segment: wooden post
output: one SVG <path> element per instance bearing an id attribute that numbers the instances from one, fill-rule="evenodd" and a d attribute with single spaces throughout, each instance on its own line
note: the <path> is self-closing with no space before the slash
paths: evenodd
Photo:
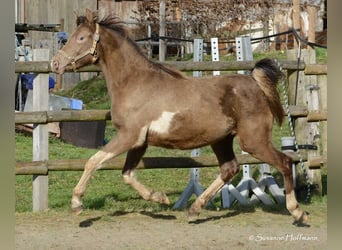
<path id="1" fill-rule="evenodd" d="M 319 105 L 319 109 L 324 111 L 328 111 L 327 104 L 327 75 L 325 74 L 326 75 L 321 75 L 317 76 L 319 91 L 319 101 L 320 99 Z M 321 134 L 321 151 L 322 157 L 326 159 L 327 157 L 327 121 L 322 121 L 320 122 Z"/>
<path id="2" fill-rule="evenodd" d="M 160 25 L 159 36 L 165 36 L 166 32 L 165 33 L 166 28 L 165 17 L 165 11 L 166 5 L 165 0 L 161 0 L 160 3 L 160 7 L 159 11 L 160 15 Z M 160 62 L 164 62 L 165 61 L 166 47 L 165 40 L 161 39 L 159 39 L 159 60 Z"/>
<path id="3" fill-rule="evenodd" d="M 268 19 L 264 21 L 263 26 L 263 34 L 265 37 L 269 35 L 269 21 Z M 268 38 L 264 40 L 265 45 L 264 47 L 264 51 L 269 51 L 270 47 L 269 45 L 270 43 L 269 38 Z"/>
<path id="4" fill-rule="evenodd" d="M 305 94 L 306 100 L 308 107 L 308 111 L 318 111 L 320 107 L 320 100 L 319 95 L 320 89 L 317 80 L 317 76 L 313 75 L 308 75 L 303 78 L 305 85 Z M 308 161 L 313 157 L 318 156 L 320 151 L 320 143 L 321 137 L 320 126 L 320 122 L 308 122 L 305 127 L 307 138 L 307 144 L 311 144 L 317 146 L 318 150 L 308 150 Z M 321 195 L 322 193 L 321 168 L 313 169 L 308 168 L 308 172 L 311 183 L 317 185 L 317 188 L 311 193 Z M 316 55 L 314 49 L 308 49 L 304 51 L 304 62 L 308 64 L 316 64 Z"/>
<path id="5" fill-rule="evenodd" d="M 308 41 L 314 43 L 315 43 L 315 24 L 316 8 L 313 6 L 309 5 L 308 7 L 309 17 L 309 28 Z M 315 49 L 309 46 L 308 48 L 313 49 Z"/>
<path id="6" fill-rule="evenodd" d="M 33 111 L 48 111 L 49 86 L 49 74 L 38 74 L 34 80 L 33 87 Z M 39 125 L 35 125 L 33 131 L 33 161 L 41 161 L 48 160 L 48 124 L 41 124 Z M 48 175 L 33 175 L 33 212 L 36 212 L 48 209 Z M 49 60 L 49 49 L 33 49 L 33 61 L 44 61 Z"/>
<path id="7" fill-rule="evenodd" d="M 302 106 L 308 106 L 308 111 L 315 111 L 319 110 L 319 87 L 317 81 L 317 76 L 311 75 L 306 75 L 301 71 L 299 74 L 299 79 L 297 88 L 295 87 L 296 73 L 292 74 L 289 80 L 291 80 L 289 89 L 292 91 L 297 91 L 297 94 L 289 93 L 292 99 L 290 105 L 296 104 Z M 320 126 L 319 122 L 308 122 L 308 117 L 298 117 L 295 122 L 295 131 L 297 143 L 300 145 L 314 145 L 319 147 L 320 130 Z M 309 176 L 309 181 L 313 184 L 317 184 L 318 188 L 315 189 L 315 194 L 321 194 L 322 190 L 321 173 L 321 169 L 309 169 L 306 161 L 305 166 L 306 170 Z M 315 50 L 304 49 L 301 51 L 302 59 L 307 64 L 314 64 L 316 61 Z M 306 178 L 303 174 L 301 166 L 297 166 L 298 177 L 297 182 L 298 186 L 306 186 Z M 319 154 L 320 150 L 301 150 L 303 154 L 307 152 L 308 161 L 309 159 Z M 297 56 L 297 50 L 288 50 L 288 60 L 295 60 Z M 296 101 L 292 98 L 296 95 Z M 304 197 L 306 194 L 302 193 Z"/>
<path id="8" fill-rule="evenodd" d="M 293 28 L 296 29 L 300 29 L 301 25 L 300 24 L 300 0 L 293 0 Z M 295 40 L 294 42 L 294 48 L 297 48 L 298 46 L 297 42 Z"/>
<path id="9" fill-rule="evenodd" d="M 153 58 L 152 57 L 152 44 L 150 38 L 147 43 L 147 54 L 149 59 Z M 152 35 L 152 31 L 151 24 L 149 21 L 147 24 L 147 37 L 151 37 Z"/>
<path id="10" fill-rule="evenodd" d="M 56 79 L 56 85 L 54 89 L 57 91 L 62 89 L 62 86 L 63 78 L 61 74 L 57 74 Z M 64 19 L 62 19 L 64 18 L 60 19 L 60 31 L 64 31 Z M 61 49 L 60 47 L 57 49 Z"/>

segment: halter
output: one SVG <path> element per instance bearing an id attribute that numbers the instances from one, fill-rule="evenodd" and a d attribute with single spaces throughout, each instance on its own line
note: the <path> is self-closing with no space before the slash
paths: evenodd
<path id="1" fill-rule="evenodd" d="M 99 31 L 99 25 L 100 24 L 96 23 L 96 28 L 95 32 L 93 36 L 93 42 L 91 48 L 87 50 L 79 55 L 75 57 L 70 56 L 65 52 L 62 50 L 60 50 L 56 53 L 59 53 L 70 61 L 70 63 L 75 73 L 77 69 L 76 66 L 76 62 L 88 55 L 91 55 L 92 57 L 92 63 L 95 63 L 98 58 L 96 51 L 97 44 L 100 38 Z"/>

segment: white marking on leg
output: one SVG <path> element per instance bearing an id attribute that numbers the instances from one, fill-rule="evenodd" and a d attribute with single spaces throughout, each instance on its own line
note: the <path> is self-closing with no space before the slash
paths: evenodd
<path id="1" fill-rule="evenodd" d="M 150 131 L 162 134 L 165 134 L 169 132 L 170 126 L 173 119 L 173 118 L 177 112 L 172 112 L 164 111 L 160 117 L 156 120 L 152 121 L 149 128 Z"/>
<path id="2" fill-rule="evenodd" d="M 101 167 L 101 164 L 107 160 L 112 158 L 116 154 L 112 153 L 106 152 L 100 150 L 92 156 L 90 158 L 87 162 L 85 166 L 85 168 L 81 177 L 78 183 L 73 190 L 73 196 L 71 202 L 71 206 L 73 210 L 78 210 L 82 205 L 81 197 L 82 197 L 86 189 L 86 185 L 90 178 L 93 173 L 94 172 Z"/>
<path id="3" fill-rule="evenodd" d="M 216 180 L 212 182 L 208 188 L 199 196 L 191 206 L 189 209 L 189 219 L 190 221 L 194 219 L 199 214 L 201 210 L 216 193 L 224 186 L 225 182 L 222 180 L 221 175 L 219 175 Z"/>
<path id="4" fill-rule="evenodd" d="M 143 144 L 146 140 L 147 130 L 148 132 L 148 126 L 143 126 L 145 127 L 142 127 L 140 131 L 139 136 L 136 142 L 133 146 L 134 147 L 138 147 L 142 145 L 143 145 Z"/>
<path id="5" fill-rule="evenodd" d="M 96 165 L 96 169 L 100 168 L 102 163 L 114 157 L 115 154 L 113 153 L 107 152 L 100 150 L 92 156 L 90 157 L 89 161 L 94 162 Z"/>
<path id="6" fill-rule="evenodd" d="M 150 190 L 140 183 L 139 183 L 135 177 L 134 171 L 129 172 L 131 173 L 125 174 L 123 176 L 124 182 L 127 184 L 131 185 L 143 198 L 143 199 L 148 200 L 150 199 L 152 192 L 151 190 Z"/>

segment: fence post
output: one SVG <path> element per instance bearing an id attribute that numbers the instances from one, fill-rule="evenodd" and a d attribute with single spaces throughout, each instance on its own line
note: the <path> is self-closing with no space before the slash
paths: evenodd
<path id="1" fill-rule="evenodd" d="M 219 54 L 218 39 L 216 36 L 215 38 L 211 38 L 211 49 L 212 61 L 216 61 L 215 62 L 219 61 Z M 213 75 L 216 76 L 216 75 L 220 75 L 220 71 L 213 71 Z"/>
<path id="2" fill-rule="evenodd" d="M 194 50 L 193 61 L 196 62 L 202 62 L 203 60 L 203 39 L 194 39 Z M 200 71 L 193 71 L 193 75 L 194 77 L 198 77 L 202 76 L 202 72 Z"/>
<path id="3" fill-rule="evenodd" d="M 298 84 L 296 87 L 296 76 L 291 76 L 289 80 L 292 87 L 288 89 L 295 92 L 291 94 L 292 100 L 290 104 L 307 106 L 309 111 L 319 110 L 319 92 L 320 88 L 317 81 L 317 76 L 313 75 L 305 75 L 304 72 L 298 72 Z M 320 130 L 320 122 L 308 122 L 307 117 L 300 117 L 295 120 L 295 131 L 296 139 L 303 153 L 307 153 L 308 160 L 314 156 L 318 156 L 321 135 Z M 305 168 L 306 168 L 310 183 L 314 185 L 315 187 L 314 193 L 321 195 L 322 191 L 321 173 L 320 168 L 316 169 L 310 169 L 308 166 L 308 162 L 305 162 Z M 305 64 L 316 64 L 316 59 L 315 50 L 305 49 L 301 49 L 301 57 Z M 297 183 L 298 187 L 306 185 L 306 176 L 303 176 L 302 169 L 298 168 L 297 170 L 298 174 Z M 297 56 L 297 50 L 288 50 L 288 60 L 295 60 Z M 292 75 L 296 75 L 296 71 L 295 73 Z"/>
<path id="4" fill-rule="evenodd" d="M 161 37 L 166 35 L 166 27 L 165 12 L 166 4 L 165 0 L 161 0 L 160 3 L 159 8 L 160 20 L 159 24 L 160 24 L 159 36 Z M 166 49 L 166 43 L 164 39 L 160 39 L 159 37 L 159 62 L 163 62 L 165 61 Z"/>
<path id="5" fill-rule="evenodd" d="M 49 86 L 49 74 L 38 74 L 35 78 L 33 84 L 33 111 L 48 111 Z M 33 132 L 33 161 L 43 161 L 48 160 L 48 124 L 40 124 L 38 125 L 34 125 Z M 48 208 L 48 175 L 33 175 L 33 212 L 36 212 L 44 210 Z M 33 49 L 33 61 L 45 61 L 49 60 L 49 49 Z"/>

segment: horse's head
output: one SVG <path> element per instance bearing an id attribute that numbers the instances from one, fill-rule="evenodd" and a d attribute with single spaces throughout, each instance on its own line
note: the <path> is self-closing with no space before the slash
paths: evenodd
<path id="1" fill-rule="evenodd" d="M 78 16 L 76 21 L 77 27 L 61 50 L 58 51 L 56 55 L 52 58 L 51 63 L 51 67 L 52 71 L 56 73 L 63 74 L 65 70 L 71 69 L 75 70 L 83 66 L 91 64 L 97 62 L 97 44 L 99 40 L 99 25 L 96 23 L 97 15 L 87 8 L 85 16 Z"/>

